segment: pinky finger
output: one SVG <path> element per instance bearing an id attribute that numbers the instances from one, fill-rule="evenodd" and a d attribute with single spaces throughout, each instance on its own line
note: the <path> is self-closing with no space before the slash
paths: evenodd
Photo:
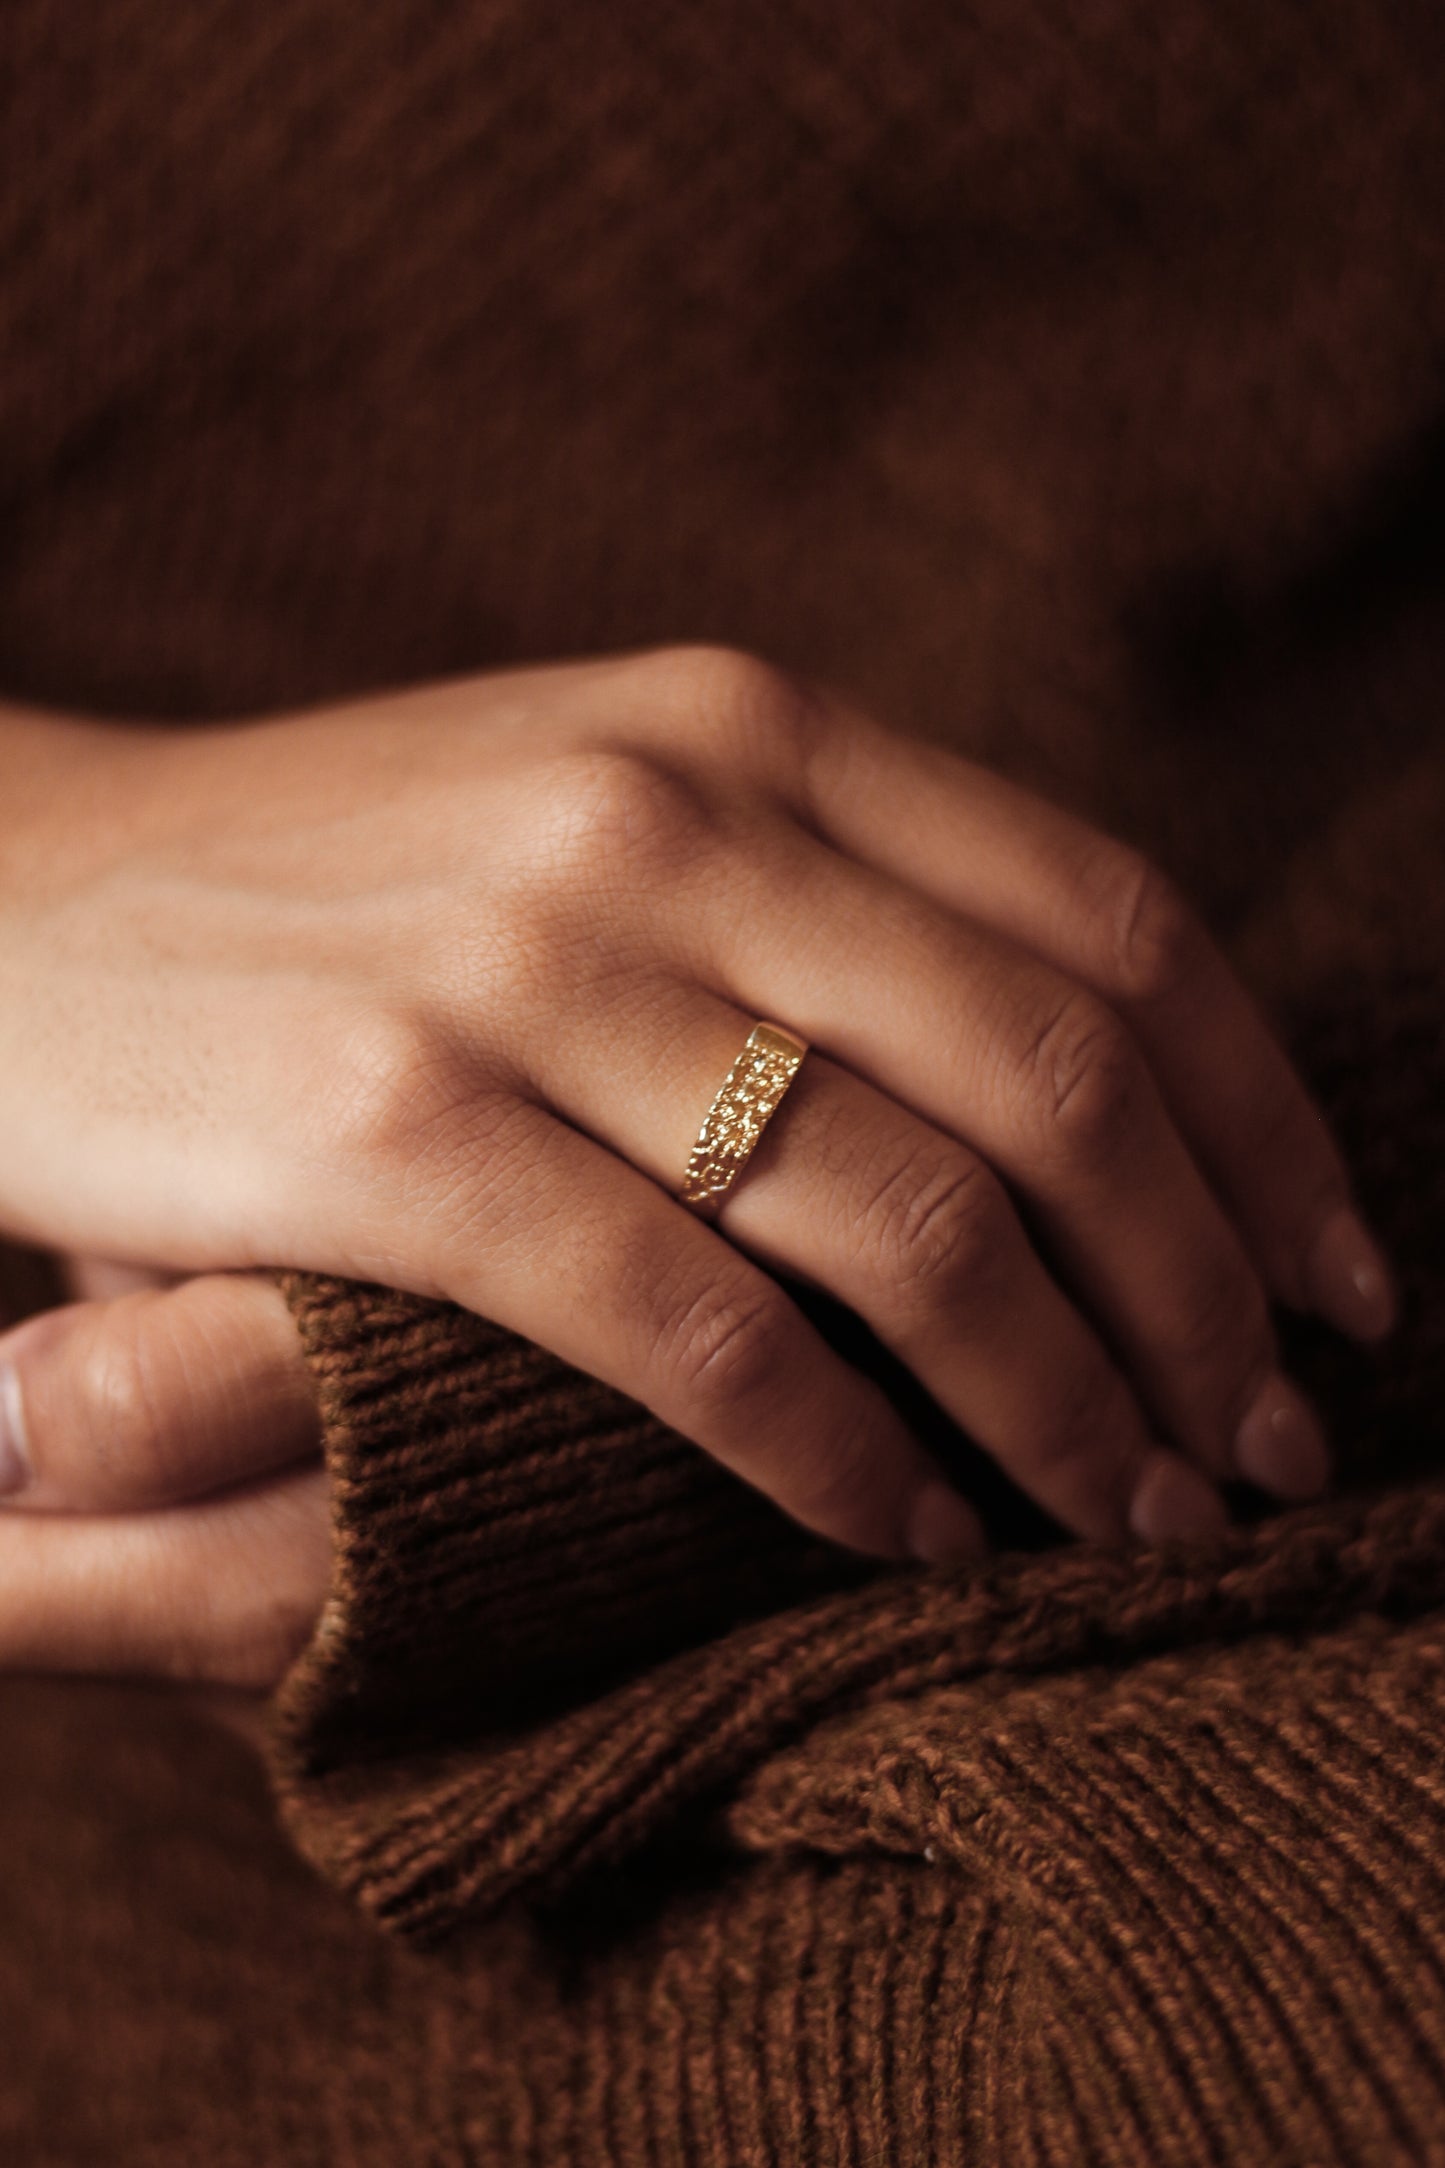
<path id="1" fill-rule="evenodd" d="M 144 1513 L 108 1516 L 0 1515 L 0 1670 L 162 1677 L 173 1681 L 263 1691 L 274 1685 L 310 1635 L 325 1599 L 330 1552 L 327 1480 L 322 1468 L 310 1466 L 202 1502 Z"/>

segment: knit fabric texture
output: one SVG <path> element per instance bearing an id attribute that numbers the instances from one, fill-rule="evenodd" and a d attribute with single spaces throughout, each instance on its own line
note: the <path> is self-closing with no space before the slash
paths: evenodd
<path id="1" fill-rule="evenodd" d="M 946 738 L 1144 842 L 1200 901 L 1317 1088 L 1407 1290 L 1400 1334 L 1375 1356 L 1285 1318 L 1289 1364 L 1322 1405 L 1342 1466 L 1328 1502 L 1280 1514 L 1241 1493 L 1238 1526 L 1217 1544 L 1122 1551 L 1059 1541 L 846 1317 L 819 1317 L 981 1499 L 998 1555 L 972 1574 L 877 1570 L 816 1543 L 633 1404 L 483 1320 L 383 1289 L 284 1273 L 322 1407 L 336 1505 L 327 1610 L 273 1704 L 268 1793 L 239 1749 L 154 1692 L 14 1681 L 0 1690 L 0 2157 L 20 2164 L 542 2168 L 1445 2167 L 1445 1496 L 1439 1412 L 1445 1406 L 1444 619 L 1437 500 L 1445 458 L 1445 50 L 1433 7 L 1348 0 L 1095 0 L 1064 10 L 1006 0 L 838 11 L 804 0 L 667 11 L 639 0 L 293 0 L 181 10 L 8 0 L 0 38 L 0 694 L 63 708 L 182 721 L 266 711 L 447 673 L 688 637 L 726 640 L 827 679 L 901 728 Z"/>

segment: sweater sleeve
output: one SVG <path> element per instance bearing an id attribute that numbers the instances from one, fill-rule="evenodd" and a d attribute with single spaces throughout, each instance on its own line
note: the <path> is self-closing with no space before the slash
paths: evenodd
<path id="1" fill-rule="evenodd" d="M 606 1681 L 771 1608 L 782 1585 L 801 1595 L 836 1583 L 852 1569 L 637 1405 L 500 1327 L 448 1305 L 335 1279 L 289 1274 L 283 1282 L 320 1395 L 333 1494 L 335 1538 L 330 1599 L 289 1704 L 304 1707 L 308 1757 L 331 1760 L 399 1742 L 505 1728 L 586 1696 Z"/>
<path id="2" fill-rule="evenodd" d="M 1130 1551 L 1052 1542 L 934 1410 L 910 1408 L 935 1448 L 982 1488 L 1000 1556 L 975 1575 L 873 1569 L 818 1543 L 641 1408 L 514 1335 L 443 1304 L 296 1273 L 283 1280 L 320 1396 L 334 1501 L 333 1573 L 325 1614 L 273 1705 L 272 1767 L 284 1814 L 303 1852 L 383 1924 L 416 1935 L 445 1934 L 518 1895 L 553 1898 L 585 1871 L 701 1816 L 729 1783 L 815 1719 L 982 1671 L 1110 1660 L 1225 1633 L 1437 1601 L 1445 1581 L 1445 1489 L 1438 1487 L 1445 1339 L 1438 1229 L 1445 1164 L 1445 1037 L 1439 1026 L 1445 927 L 1433 849 L 1445 826 L 1445 762 L 1304 861 L 1240 942 L 1239 964 L 1268 1000 L 1339 1133 L 1365 1205 L 1384 1233 L 1406 1288 L 1403 1327 L 1383 1353 L 1360 1352 L 1303 1320 L 1282 1320 L 1290 1363 L 1324 1407 L 1341 1466 L 1337 1494 L 1321 1505 L 1262 1518 L 1256 1504 L 1219 1544 Z M 867 1368 L 878 1358 L 863 1339 L 849 1350 Z"/>

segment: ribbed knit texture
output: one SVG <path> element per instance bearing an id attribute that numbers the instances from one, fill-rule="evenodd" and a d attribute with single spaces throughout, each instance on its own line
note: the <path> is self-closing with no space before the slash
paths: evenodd
<path id="1" fill-rule="evenodd" d="M 12 0 L 0 34 L 0 692 L 80 708 L 202 717 L 656 638 L 722 637 L 822 674 L 905 727 L 938 732 L 1126 827 L 1189 881 L 1314 1079 L 1407 1282 L 1401 1335 L 1378 1357 L 1287 1321 L 1289 1352 L 1342 1450 L 1338 1496 L 1284 1515 L 1241 1497 L 1241 1525 L 1218 1545 L 1123 1553 L 1057 1542 L 926 1406 L 908 1410 L 984 1500 L 1001 1554 L 976 1575 L 871 1571 L 813 1542 L 636 1407 L 482 1321 L 384 1291 L 290 1274 L 335 1485 L 334 1583 L 319 1631 L 276 1698 L 269 1802 L 238 1750 L 144 1691 L 12 1684 L 0 1696 L 0 2157 L 24 2166 L 481 2163 L 487 2168 L 1194 2168 L 1445 2168 L 1445 1476 L 1442 663 L 1437 495 L 1445 425 L 1445 61 L 1430 6 L 1128 0 L 850 11 L 736 0 L 723 7 L 314 0 L 176 11 Z M 848 1351 L 907 1392 L 856 1334 Z"/>

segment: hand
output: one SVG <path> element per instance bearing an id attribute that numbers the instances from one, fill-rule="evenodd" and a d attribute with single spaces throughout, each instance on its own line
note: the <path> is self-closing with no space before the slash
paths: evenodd
<path id="1" fill-rule="evenodd" d="M 29 739 L 0 888 L 0 1020 L 9 1054 L 0 1087 L 0 1223 L 27 1239 L 208 1271 L 281 1261 L 444 1295 L 512 1327 L 635 1396 L 814 1529 L 879 1555 L 967 1556 L 980 1531 L 875 1390 L 826 1349 L 773 1274 L 813 1279 L 864 1316 L 939 1400 L 1064 1527 L 1101 1539 L 1205 1531 L 1222 1517 L 1213 1478 L 1244 1473 L 1287 1498 L 1320 1488 L 1328 1466 L 1314 1418 L 1277 1370 L 1267 1300 L 1314 1308 L 1364 1338 L 1388 1329 L 1391 1295 L 1322 1122 L 1255 1010 L 1189 912 L 1146 862 L 1066 815 L 952 755 L 900 742 L 827 697 L 731 653 L 684 649 L 454 682 L 266 723 L 175 734 L 56 723 Z M 714 1229 L 672 1199 L 703 1111 L 757 1015 L 811 1039 L 814 1051 Z"/>
<path id="2" fill-rule="evenodd" d="M 319 1456 L 319 1418 L 294 1323 L 274 1282 L 253 1275 L 212 1275 L 172 1284 L 159 1274 L 120 1273 L 85 1259 L 69 1275 L 86 1299 L 51 1310 L 0 1336 L 0 1507 L 0 1619 L 0 1668 L 141 1673 L 253 1691 L 271 1687 L 309 1634 L 324 1600 L 330 1552 L 328 1501 Z"/>

